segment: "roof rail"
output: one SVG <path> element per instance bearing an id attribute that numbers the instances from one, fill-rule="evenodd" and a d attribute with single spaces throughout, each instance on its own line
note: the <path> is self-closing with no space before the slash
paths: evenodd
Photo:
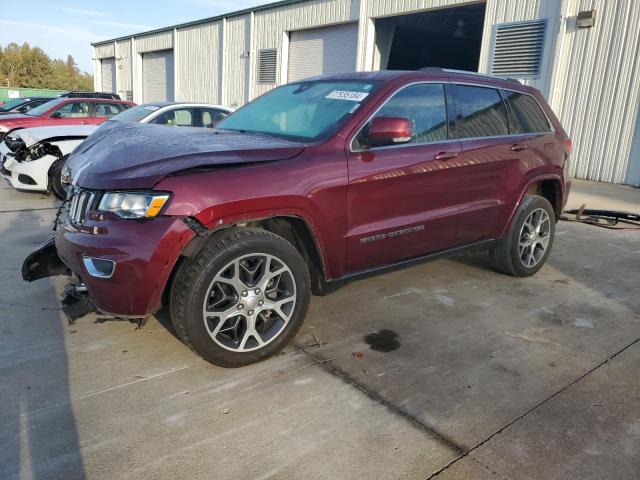
<path id="1" fill-rule="evenodd" d="M 517 79 L 482 73 L 471 71 L 452 69 L 437 67 L 425 67 L 418 70 L 428 72 L 449 73 L 453 73 L 462 74 L 487 78 L 497 79 L 511 81 L 520 84 L 521 82 Z"/>

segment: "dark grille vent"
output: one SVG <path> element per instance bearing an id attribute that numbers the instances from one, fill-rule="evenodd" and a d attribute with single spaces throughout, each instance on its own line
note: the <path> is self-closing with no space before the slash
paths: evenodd
<path id="1" fill-rule="evenodd" d="M 276 83 L 277 63 L 277 49 L 270 49 L 268 50 L 260 50 L 258 54 L 258 83 Z"/>
<path id="2" fill-rule="evenodd" d="M 501 76 L 513 76 L 521 78 L 530 77 L 538 77 L 541 66 L 547 22 L 544 20 L 540 21 L 496 25 L 492 64 L 492 73 Z"/>
<path id="3" fill-rule="evenodd" d="M 82 224 L 85 216 L 91 207 L 93 202 L 94 194 L 93 192 L 80 190 L 72 195 L 69 208 L 69 217 L 72 223 L 78 225 Z"/>

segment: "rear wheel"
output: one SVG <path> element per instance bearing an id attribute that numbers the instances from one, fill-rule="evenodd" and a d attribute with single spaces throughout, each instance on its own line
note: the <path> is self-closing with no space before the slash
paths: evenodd
<path id="1" fill-rule="evenodd" d="M 552 206 L 548 200 L 538 195 L 526 195 L 519 207 L 513 222 L 506 236 L 497 243 L 490 252 L 490 258 L 494 269 L 500 272 L 521 277 L 533 275 L 542 267 L 548 257 L 552 246 L 555 233 L 555 214 Z"/>
<path id="2" fill-rule="evenodd" d="M 256 362 L 273 355 L 289 343 L 302 324 L 307 311 L 310 295 L 310 282 L 308 268 L 300 253 L 285 239 L 269 232 L 257 229 L 235 229 L 220 234 L 211 239 L 194 259 L 181 266 L 177 274 L 172 292 L 171 305 L 172 322 L 182 340 L 208 361 L 221 366 L 236 367 Z"/>
<path id="3" fill-rule="evenodd" d="M 63 156 L 63 157 L 55 161 L 50 168 L 49 173 L 49 180 L 51 189 L 56 196 L 57 197 L 62 200 L 66 200 L 66 190 L 62 182 L 62 170 L 66 161 L 69 156 Z"/>

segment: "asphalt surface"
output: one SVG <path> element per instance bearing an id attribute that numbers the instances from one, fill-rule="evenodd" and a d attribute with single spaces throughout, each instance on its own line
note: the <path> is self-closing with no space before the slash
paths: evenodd
<path id="1" fill-rule="evenodd" d="M 560 222 L 550 261 L 534 278 L 516 279 L 492 272 L 483 253 L 441 260 L 354 282 L 323 298 L 313 297 L 308 319 L 294 343 L 277 357 L 247 368 L 227 370 L 206 363 L 181 344 L 169 330 L 165 311 L 138 330 L 135 324 L 93 315 L 68 326 L 58 309 L 58 297 L 66 281 L 62 278 L 25 283 L 19 278 L 23 257 L 47 238 L 57 202 L 41 195 L 15 192 L 0 186 L 0 309 L 0 479 L 164 478 L 321 479 L 637 479 L 640 475 L 640 263 L 640 232 L 607 230 L 574 223 Z M 620 195 L 628 209 L 640 203 L 640 190 L 577 182 L 571 202 L 580 203 L 584 195 L 593 209 L 602 198 L 611 209 Z"/>

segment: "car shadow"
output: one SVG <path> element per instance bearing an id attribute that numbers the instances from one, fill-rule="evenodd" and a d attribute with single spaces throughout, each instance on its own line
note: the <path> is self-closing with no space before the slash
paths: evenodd
<path id="1" fill-rule="evenodd" d="M 64 321 L 61 316 L 55 284 L 50 278 L 27 284 L 21 279 L 21 265 L 24 257 L 46 239 L 50 231 L 51 211 L 30 211 L 26 212 L 0 212 L 0 237 L 4 246 L 0 253 L 0 260 L 4 273 L 0 278 L 0 306 L 3 312 L 0 321 L 0 402 L 2 409 L 0 416 L 0 478 L 10 480 L 22 478 L 45 479 L 63 478 L 68 479 L 82 479 L 86 477 L 70 390 L 70 377 Z"/>

